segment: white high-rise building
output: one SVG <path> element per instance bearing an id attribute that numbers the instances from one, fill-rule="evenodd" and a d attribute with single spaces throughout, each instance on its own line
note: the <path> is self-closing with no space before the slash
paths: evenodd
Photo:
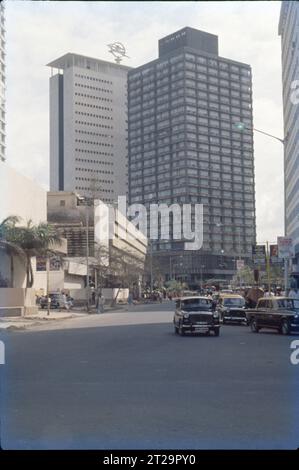
<path id="1" fill-rule="evenodd" d="M 128 175 L 127 162 L 127 74 L 129 67 L 72 53 L 68 53 L 63 56 L 49 63 L 52 70 L 52 75 L 50 79 L 50 191 L 74 191 L 87 196 L 95 196 L 108 203 L 116 202 L 118 195 L 126 195 Z M 53 69 L 57 69 L 57 73 L 53 75 Z"/>
<path id="2" fill-rule="evenodd" d="M 283 93 L 284 124 L 285 146 L 284 158 L 285 166 L 285 229 L 287 237 L 292 237 L 295 244 L 295 250 L 298 257 L 299 253 L 299 98 L 299 2 L 291 1 L 282 1 L 279 25 L 279 35 L 281 36 L 282 54 L 282 71 Z"/>
<path id="3" fill-rule="evenodd" d="M 0 161 L 5 161 L 5 25 L 4 8 L 4 4 L 2 1 L 0 4 Z"/>

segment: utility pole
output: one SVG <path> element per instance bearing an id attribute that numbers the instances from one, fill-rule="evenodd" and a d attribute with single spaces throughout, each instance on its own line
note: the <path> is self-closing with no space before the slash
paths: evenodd
<path id="1" fill-rule="evenodd" d="M 47 288 L 47 314 L 49 317 L 50 313 L 50 305 L 49 288 L 49 280 L 50 262 L 49 256 L 47 253 L 46 262 L 46 272 L 47 280 L 46 278 Z"/>
<path id="2" fill-rule="evenodd" d="M 86 271 L 86 304 L 87 312 L 91 311 L 90 310 L 89 288 L 90 283 L 89 278 L 89 206 L 87 202 L 86 209 Z"/>
<path id="3" fill-rule="evenodd" d="M 241 259 L 241 226 L 237 227 L 238 231 L 238 256 L 239 262 Z M 242 285 L 242 281 L 240 272 L 238 273 L 239 279 L 239 286 L 241 289 Z"/>
<path id="4" fill-rule="evenodd" d="M 285 295 L 287 295 L 288 285 L 288 276 L 289 264 L 289 260 L 288 258 L 284 258 L 284 281 L 285 291 Z"/>
<path id="5" fill-rule="evenodd" d="M 152 243 L 153 242 L 149 241 L 150 247 L 150 291 L 152 295 L 153 289 L 153 258 Z"/>
<path id="6" fill-rule="evenodd" d="M 266 244 L 267 248 L 266 257 L 267 275 L 268 283 L 268 288 L 269 296 L 271 293 L 271 284 L 270 267 L 270 256 L 269 247 L 269 243 L 267 240 Z"/>

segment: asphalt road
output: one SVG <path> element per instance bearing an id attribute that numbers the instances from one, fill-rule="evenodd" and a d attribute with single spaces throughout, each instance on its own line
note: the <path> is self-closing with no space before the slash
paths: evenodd
<path id="1" fill-rule="evenodd" d="M 0 366 L 1 382 L 1 446 L 7 449 L 82 448 L 175 448 L 222 448 L 298 448 L 299 441 L 299 367 L 290 364 L 290 342 L 298 337 L 286 337 L 270 332 L 251 333 L 246 326 L 222 326 L 220 337 L 176 337 L 173 332 L 171 305 L 134 307 L 130 311 L 63 321 L 58 325 L 36 328 L 32 331 L 6 333 L 1 335 L 6 347 L 6 365 Z"/>

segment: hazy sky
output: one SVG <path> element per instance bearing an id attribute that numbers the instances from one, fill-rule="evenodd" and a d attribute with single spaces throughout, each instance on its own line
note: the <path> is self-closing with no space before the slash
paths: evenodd
<path id="1" fill-rule="evenodd" d="M 158 57 L 158 39 L 186 26 L 194 27 L 218 35 L 220 56 L 251 64 L 253 73 L 253 106 L 255 127 L 283 137 L 281 82 L 280 39 L 278 32 L 280 1 L 254 2 L 139 2 L 88 2 L 22 1 L 6 0 L 7 78 L 7 93 L 6 97 L 7 115 L 7 163 L 48 188 L 49 174 L 49 83 L 50 69 L 44 65 L 68 51 L 106 60 L 113 60 L 106 45 L 116 41 L 124 42 L 129 57 L 123 63 L 134 68 Z M 277 236 L 283 234 L 283 148 L 279 142 L 255 133 L 255 157 L 257 224 L 258 242 L 275 241 Z"/>

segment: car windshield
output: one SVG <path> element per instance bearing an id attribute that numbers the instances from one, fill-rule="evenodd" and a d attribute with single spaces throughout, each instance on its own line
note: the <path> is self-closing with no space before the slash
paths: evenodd
<path id="1" fill-rule="evenodd" d="M 245 304 L 245 300 L 242 298 L 225 298 L 223 302 L 224 306 L 229 307 L 243 307 Z"/>
<path id="2" fill-rule="evenodd" d="M 294 310 L 299 310 L 299 300 L 291 299 L 280 299 L 276 301 L 279 308 L 282 308 Z"/>
<path id="3" fill-rule="evenodd" d="M 211 310 L 212 308 L 212 302 L 208 299 L 189 299 L 182 301 L 181 306 L 182 310 L 189 311 L 207 310 Z"/>

